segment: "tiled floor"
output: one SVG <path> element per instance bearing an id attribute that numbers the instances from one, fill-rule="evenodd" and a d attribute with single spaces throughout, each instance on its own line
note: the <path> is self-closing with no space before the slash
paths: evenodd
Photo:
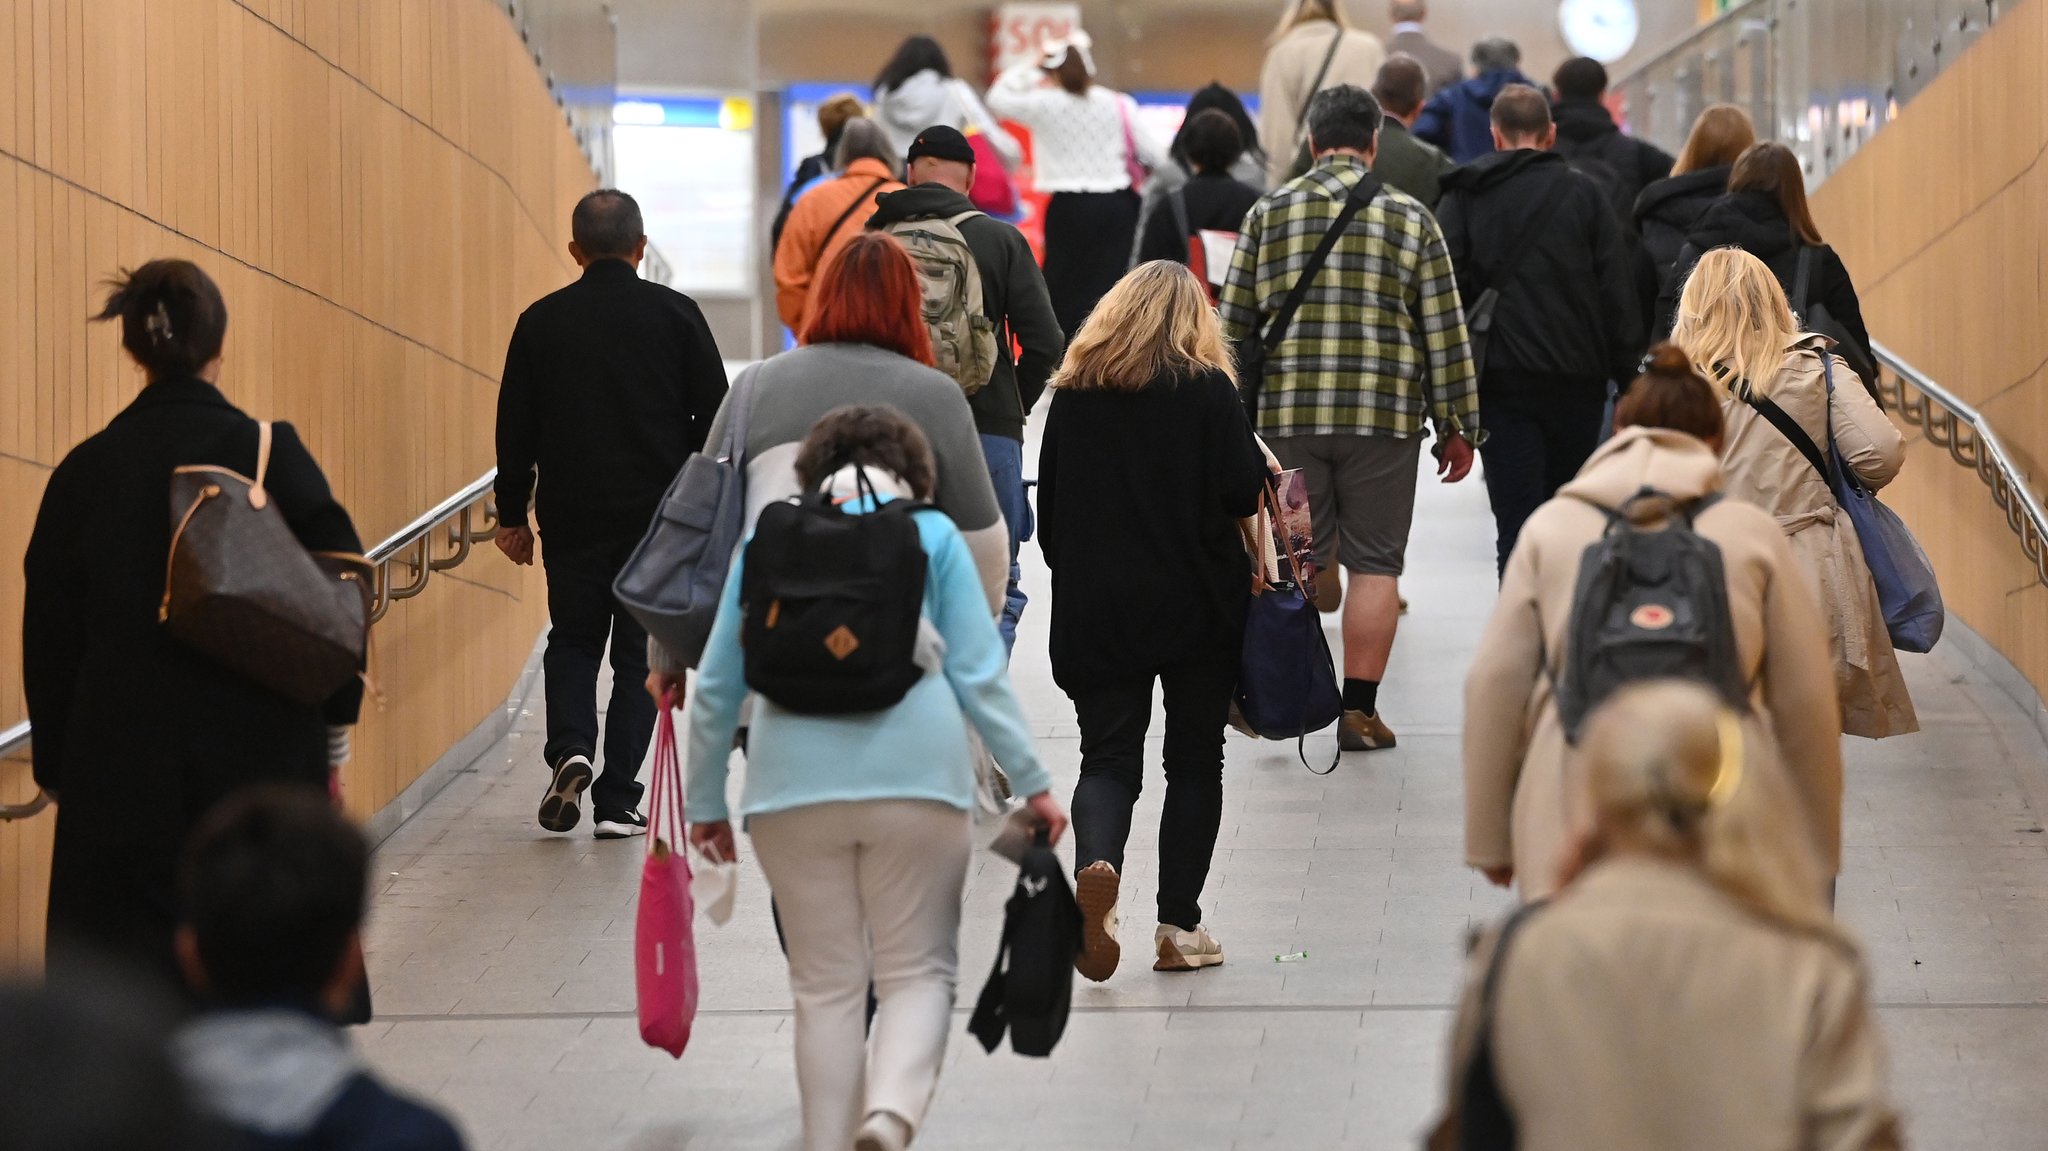
<path id="1" fill-rule="evenodd" d="M 1383 700 L 1402 742 L 1395 751 L 1351 757 L 1328 779 L 1307 775 L 1288 748 L 1230 738 L 1226 821 L 1209 890 L 1208 919 L 1229 950 L 1226 967 L 1170 977 L 1133 962 L 1107 985 L 1081 984 L 1069 1033 L 1051 1060 L 984 1054 L 964 1033 L 964 1016 L 921 1148 L 1411 1148 L 1438 1103 L 1443 1040 L 1463 934 L 1505 901 L 1459 864 L 1458 690 L 1492 591 L 1490 517 L 1477 482 L 1449 489 L 1427 482 L 1405 591 L 1412 601 Z M 542 834 L 532 820 L 543 782 L 537 692 L 511 734 L 383 847 L 369 953 L 381 1020 L 360 1036 L 370 1059 L 395 1079 L 452 1109 L 480 1148 L 795 1148 L 797 1129 L 786 987 L 759 872 L 748 865 L 734 924 L 698 930 L 705 1011 L 681 1062 L 643 1047 L 635 1034 L 630 943 L 640 846 Z M 2037 797 L 2048 797 L 2048 750 L 2019 710 L 1953 655 L 1937 654 L 1909 666 L 1927 733 L 1882 744 L 1853 742 L 1841 913 L 1864 935 L 1915 1145 L 1952 1151 L 2048 1147 L 2048 854 Z M 1015 666 L 1019 688 L 1053 770 L 1069 785 L 1079 762 L 1072 713 L 1045 666 L 1046 577 L 1027 548 L 1027 589 L 1039 596 L 1026 617 Z M 962 1009 L 984 978 L 1013 870 L 985 854 L 977 861 L 964 932 Z M 1140 832 L 1127 889 L 1127 937 L 1148 932 L 1151 833 Z M 1156 786 L 1140 824 L 1157 816 Z"/>

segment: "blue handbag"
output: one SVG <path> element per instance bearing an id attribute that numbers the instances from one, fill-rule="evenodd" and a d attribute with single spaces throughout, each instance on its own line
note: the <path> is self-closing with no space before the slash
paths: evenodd
<path id="1" fill-rule="evenodd" d="M 1832 401 L 1835 390 L 1832 354 L 1820 353 L 1828 397 L 1828 453 L 1825 457 L 1809 435 L 1769 397 L 1750 396 L 1748 401 L 1800 451 L 1828 485 L 1840 509 L 1854 525 L 1867 566 L 1871 574 L 1891 642 L 1897 650 L 1926 654 L 1940 638 L 1945 622 L 1945 609 L 1932 563 L 1902 520 L 1841 463 L 1841 456 L 1832 431 Z"/>
<path id="2" fill-rule="evenodd" d="M 1305 736 L 1340 721 L 1344 705 L 1331 653 L 1317 607 L 1305 597 L 1302 558 L 1290 540 L 1280 539 L 1294 581 L 1266 585 L 1254 596 L 1249 607 L 1242 646 L 1236 702 L 1244 722 L 1263 739 L 1297 739 L 1297 751 L 1305 767 L 1317 774 L 1329 774 L 1337 766 L 1337 756 L 1324 771 L 1316 771 L 1305 757 Z M 1270 481 L 1262 495 L 1262 510 L 1270 512 L 1277 504 Z"/>

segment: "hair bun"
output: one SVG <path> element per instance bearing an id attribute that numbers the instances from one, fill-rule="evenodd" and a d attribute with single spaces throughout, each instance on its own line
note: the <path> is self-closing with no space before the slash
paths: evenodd
<path id="1" fill-rule="evenodd" d="M 1689 377 L 1698 374 L 1688 355 L 1674 343 L 1664 342 L 1653 347 L 1646 358 L 1644 370 L 1647 374 L 1676 377 Z"/>

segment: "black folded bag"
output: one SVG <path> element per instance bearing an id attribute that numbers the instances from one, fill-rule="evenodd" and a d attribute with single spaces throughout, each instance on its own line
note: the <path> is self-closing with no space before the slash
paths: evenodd
<path id="1" fill-rule="evenodd" d="M 1007 1028 L 1013 1051 L 1023 1056 L 1048 1057 L 1062 1035 L 1069 1015 L 1076 958 L 1081 951 L 1082 916 L 1067 877 L 1042 828 L 1021 861 L 1017 885 L 1007 904 L 998 957 L 968 1025 L 971 1032 L 990 1053 L 1000 1045 Z"/>

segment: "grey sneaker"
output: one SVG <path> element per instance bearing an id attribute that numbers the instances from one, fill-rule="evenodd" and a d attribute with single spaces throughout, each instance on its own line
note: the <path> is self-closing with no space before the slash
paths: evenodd
<path id="1" fill-rule="evenodd" d="M 565 833 L 575 828 L 581 819 L 580 798 L 594 778 L 594 768 L 588 756 L 581 753 L 572 753 L 563 757 L 556 765 L 549 789 L 539 808 L 537 819 L 541 827 L 550 832 Z"/>
<path id="2" fill-rule="evenodd" d="M 1120 961 L 1120 946 L 1117 939 L 1120 876 L 1108 861 L 1098 861 L 1081 870 L 1077 878 L 1077 900 L 1083 916 L 1083 951 L 1076 961 L 1076 970 L 1090 981 L 1103 982 L 1113 975 Z"/>
<path id="3" fill-rule="evenodd" d="M 1341 718 L 1338 731 L 1340 751 L 1363 751 L 1389 749 L 1397 745 L 1397 736 L 1376 713 L 1369 714 L 1355 710 L 1346 710 Z"/>
<path id="4" fill-rule="evenodd" d="M 1156 960 L 1154 966 L 1154 971 L 1187 971 L 1224 964 L 1224 955 L 1220 943 L 1201 925 L 1190 932 L 1169 924 L 1159 924 L 1155 931 Z"/>

